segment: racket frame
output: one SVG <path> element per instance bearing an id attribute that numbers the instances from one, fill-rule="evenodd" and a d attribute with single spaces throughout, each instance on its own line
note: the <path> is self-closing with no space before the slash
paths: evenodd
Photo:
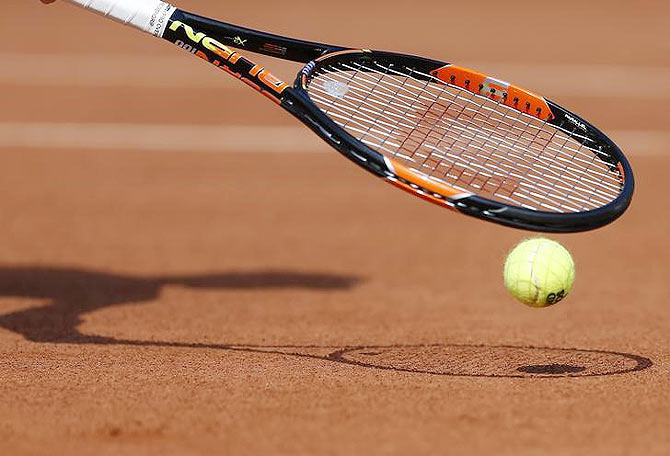
<path id="1" fill-rule="evenodd" d="M 69 0 L 104 15 L 116 8 L 124 13 L 111 17 L 163 38 L 196 55 L 241 80 L 287 110 L 335 149 L 363 168 L 402 189 L 431 202 L 477 218 L 512 227 L 534 231 L 553 232 L 574 232 L 594 229 L 606 225 L 622 215 L 631 202 L 634 186 L 633 170 L 620 149 L 603 133 L 584 119 L 552 102 L 514 86 L 536 106 L 545 107 L 544 120 L 576 139 L 586 137 L 600 144 L 602 153 L 611 158 L 606 163 L 617 168 L 623 177 L 623 185 L 617 198 L 605 206 L 589 211 L 566 213 L 539 211 L 506 204 L 456 189 L 445 183 L 438 182 L 369 147 L 347 132 L 324 113 L 311 99 L 307 90 L 310 78 L 325 64 L 363 56 L 370 59 L 392 60 L 396 63 L 422 69 L 425 74 L 440 78 L 443 70 L 451 68 L 448 63 L 402 54 L 348 48 L 289 38 L 242 27 L 186 12 L 156 0 Z M 234 48 L 306 64 L 291 87 L 265 69 L 230 48 Z M 153 8 L 169 12 L 166 23 L 152 29 L 131 22 L 134 15 L 126 12 L 139 10 L 147 14 Z M 567 122 L 575 127 L 571 131 L 561 127 Z M 488 76 L 479 73 L 471 72 L 479 78 Z M 453 74 L 451 80 L 445 78 L 444 83 L 453 83 Z M 525 108 L 530 109 L 532 103 L 528 102 Z"/>
<path id="2" fill-rule="evenodd" d="M 543 98 L 552 113 L 547 123 L 557 126 L 565 133 L 579 140 L 585 136 L 602 146 L 601 152 L 611 159 L 606 161 L 610 167 L 616 167 L 625 178 L 619 197 L 604 206 L 593 210 L 571 213 L 560 213 L 533 210 L 509 205 L 470 193 L 465 193 L 444 185 L 436 185 L 433 181 L 422 178 L 421 173 L 408 171 L 406 167 L 370 148 L 342 129 L 309 100 L 307 93 L 307 83 L 311 75 L 317 72 L 321 66 L 355 53 L 366 54 L 369 58 L 392 59 L 399 64 L 405 64 L 413 68 L 422 68 L 428 74 L 430 70 L 448 65 L 443 62 L 395 53 L 364 50 L 338 51 L 324 56 L 304 68 L 294 85 L 303 101 L 299 109 L 285 106 L 316 133 L 344 155 L 369 171 L 386 179 L 398 187 L 433 203 L 451 208 L 464 214 L 506 226 L 533 231 L 564 233 L 592 230 L 610 223 L 623 214 L 630 205 L 634 188 L 634 181 L 631 166 L 620 149 L 603 133 L 584 119 L 557 104 Z M 578 124 L 583 128 L 567 130 L 561 126 L 567 123 Z"/>

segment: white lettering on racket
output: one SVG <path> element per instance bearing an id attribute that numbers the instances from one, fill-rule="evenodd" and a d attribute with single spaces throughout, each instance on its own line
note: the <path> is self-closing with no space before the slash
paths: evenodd
<path id="1" fill-rule="evenodd" d="M 574 125 L 582 130 L 586 132 L 588 130 L 586 124 L 585 124 L 577 119 L 566 113 L 565 116 L 566 120 L 567 120 Z"/>

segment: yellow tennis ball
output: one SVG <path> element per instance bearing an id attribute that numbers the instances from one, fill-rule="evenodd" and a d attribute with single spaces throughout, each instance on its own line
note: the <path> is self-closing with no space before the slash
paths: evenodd
<path id="1" fill-rule="evenodd" d="M 557 242 L 549 239 L 537 237 L 525 240 L 514 247 L 507 257 L 504 267 L 504 282 L 507 289 L 516 299 L 531 307 L 546 307 L 557 303 L 568 295 L 572 287 L 575 276 L 575 268 L 573 258 L 567 249 Z"/>

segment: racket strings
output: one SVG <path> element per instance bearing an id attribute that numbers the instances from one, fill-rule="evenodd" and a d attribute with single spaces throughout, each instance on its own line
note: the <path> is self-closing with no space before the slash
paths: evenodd
<path id="1" fill-rule="evenodd" d="M 468 91 L 467 93 L 469 97 L 467 101 L 476 103 L 481 109 L 488 110 L 492 110 L 487 106 L 482 104 L 473 99 L 476 97 L 483 98 L 476 95 Z M 526 116 L 530 119 L 538 121 L 539 120 L 515 110 L 513 111 L 518 115 L 514 120 L 519 120 L 522 116 Z M 605 157 L 608 155 L 602 153 L 596 149 L 592 149 L 592 153 L 601 154 Z M 524 123 L 525 128 L 537 128 L 537 127 L 528 123 Z M 565 149 L 571 151 L 576 152 L 578 151 L 568 146 L 562 145 Z M 497 105 L 498 107 L 502 106 L 510 111 L 512 109 L 502 105 L 498 101 Z M 590 160 L 594 159 L 590 153 L 585 156 Z M 433 78 L 426 74 L 421 75 L 427 78 Z M 591 141 L 590 139 L 582 136 L 582 139 L 585 140 Z M 446 87 L 443 84 L 439 85 L 443 88 L 442 92 L 444 92 L 444 87 Z M 546 126 L 546 122 L 539 121 L 544 124 L 542 126 Z M 554 131 L 553 127 L 550 127 L 550 131 Z M 566 139 L 571 139 L 568 135 Z M 489 100 L 488 97 L 484 99 Z M 418 74 L 422 73 L 416 72 Z"/>
<path id="2" fill-rule="evenodd" d="M 382 147 L 386 143 L 390 135 L 390 132 L 383 140 L 371 133 L 369 128 L 364 130 L 352 125 L 351 128 L 355 133 L 359 133 L 359 138 L 365 143 L 373 147 L 384 149 L 396 158 L 401 158 L 411 162 L 416 162 L 417 154 L 405 155 L 399 144 L 391 143 L 390 145 L 393 149 Z M 454 182 L 452 185 L 464 191 L 468 191 L 463 187 L 459 186 L 457 182 L 459 178 L 463 173 L 462 171 L 459 175 L 452 175 L 450 180 Z M 454 164 L 464 165 L 458 162 L 458 158 L 447 154 L 451 157 L 442 156 L 441 159 L 446 159 L 455 158 Z M 347 108 L 353 112 L 358 111 L 361 106 L 351 105 Z M 427 163 L 430 156 L 424 155 L 425 158 L 421 164 L 424 167 L 428 166 Z M 428 175 L 433 175 L 436 167 L 433 167 L 428 170 Z M 368 122 L 370 119 L 361 119 L 362 115 L 354 116 L 354 118 Z M 408 127 L 411 130 L 416 130 L 416 124 Z M 325 103 L 329 108 L 333 107 L 333 103 Z M 353 123 L 364 126 L 361 121 Z M 374 133 L 383 133 L 378 130 L 374 130 Z M 513 203 L 520 204 L 518 201 L 511 200 Z M 343 116 L 335 114 L 335 118 Z M 316 99 L 324 100 L 317 96 Z M 393 154 L 393 150 L 399 151 Z M 439 154 L 435 153 L 433 155 L 439 156 Z M 476 173 L 479 171 L 475 169 L 474 172 Z M 528 196 L 530 200 L 533 197 Z M 411 138 L 411 131 L 409 137 Z M 364 107 L 362 110 L 365 111 Z"/>
<path id="3" fill-rule="evenodd" d="M 604 155 L 588 137 L 576 142 L 571 131 L 559 128 L 490 99 L 442 82 L 410 68 L 357 62 L 338 63 L 319 69 L 310 82 L 308 92 L 315 103 L 340 126 L 370 147 L 430 177 L 459 189 L 532 209 L 571 212 L 593 209 L 605 205 L 618 196 L 623 178 L 598 156 Z"/>
<path id="4" fill-rule="evenodd" d="M 358 129 L 356 130 L 360 132 L 362 130 L 358 130 Z M 410 159 L 413 157 L 407 157 L 405 158 L 410 158 Z M 361 138 L 363 139 L 364 142 L 365 140 L 365 138 Z M 374 143 L 373 143 L 369 145 L 374 145 Z M 368 143 L 370 142 L 368 141 L 367 141 Z M 368 131 L 369 133 L 369 130 Z"/>
<path id="5" fill-rule="evenodd" d="M 537 140 L 539 135 L 537 134 L 541 131 L 537 130 L 536 129 L 536 133 L 534 136 L 531 141 L 530 147 L 533 148 L 537 148 L 533 145 Z M 475 96 L 475 95 L 469 92 L 468 91 L 468 95 L 471 101 Z M 472 147 L 474 141 L 472 139 L 468 145 L 470 147 Z M 516 118 L 518 119 L 522 116 L 520 116 L 518 114 L 520 114 L 517 110 L 517 116 Z M 525 123 L 526 128 L 527 127 L 532 126 L 527 123 Z M 505 139 L 509 136 L 505 133 L 504 137 Z M 476 113 L 473 117 L 474 118 L 478 117 Z M 483 130 L 489 130 L 488 128 L 484 127 Z M 507 145 L 509 144 L 504 144 L 507 141 L 504 141 L 502 145 Z M 549 164 L 550 168 L 553 168 L 550 162 Z M 479 135 L 477 135 L 481 138 L 483 136 Z M 484 121 L 485 123 L 489 123 L 485 120 Z M 591 159 L 593 159 L 593 156 L 591 156 Z M 575 159 L 574 155 L 572 158 Z M 481 117 L 480 115 L 480 119 L 481 121 Z M 515 142 L 517 142 L 516 139 Z M 532 134 L 532 129 L 531 132 Z"/>
<path id="6" fill-rule="evenodd" d="M 499 185 L 499 187 L 500 187 L 500 186 Z"/>

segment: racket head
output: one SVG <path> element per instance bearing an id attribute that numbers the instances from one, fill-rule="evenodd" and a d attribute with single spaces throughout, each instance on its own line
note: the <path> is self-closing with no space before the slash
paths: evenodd
<path id="1" fill-rule="evenodd" d="M 331 145 L 353 161 L 398 187 L 431 202 L 472 216 L 508 226 L 542 232 L 576 232 L 598 228 L 618 218 L 631 203 L 634 185 L 632 170 L 621 150 L 603 133 L 581 117 L 534 93 L 490 76 L 443 62 L 400 54 L 363 50 L 342 50 L 321 56 L 304 67 L 284 105 Z"/>

